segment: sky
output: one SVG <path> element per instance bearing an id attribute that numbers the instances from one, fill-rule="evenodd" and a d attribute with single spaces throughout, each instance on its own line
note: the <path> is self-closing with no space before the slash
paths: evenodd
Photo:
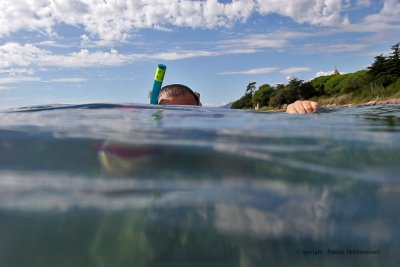
<path id="1" fill-rule="evenodd" d="M 0 109 L 14 107 L 51 104 L 114 103 L 148 103 L 156 68 L 160 62 L 168 66 L 163 84 L 182 83 L 201 93 L 202 105 L 219 106 L 235 100 L 242 96 L 248 83 L 257 81 L 257 86 L 267 83 L 272 85 L 286 82 L 291 77 L 309 80 L 317 76 L 330 74 L 336 65 L 340 73 L 348 73 L 367 68 L 378 54 L 390 54 L 390 47 L 400 41 L 400 0 L 197 0 L 188 1 L 182 0 L 0 0 Z"/>

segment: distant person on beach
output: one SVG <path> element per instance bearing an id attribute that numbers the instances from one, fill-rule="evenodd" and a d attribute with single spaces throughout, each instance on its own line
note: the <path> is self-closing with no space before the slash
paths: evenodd
<path id="1" fill-rule="evenodd" d="M 184 85 L 180 84 L 173 84 L 162 87 L 158 100 L 158 105 L 186 105 L 201 106 L 200 98 L 200 94 L 192 90 L 188 87 Z M 312 113 L 316 111 L 319 106 L 317 102 L 310 101 L 304 100 L 299 100 L 287 106 L 286 112 L 292 114 L 299 114 Z"/>

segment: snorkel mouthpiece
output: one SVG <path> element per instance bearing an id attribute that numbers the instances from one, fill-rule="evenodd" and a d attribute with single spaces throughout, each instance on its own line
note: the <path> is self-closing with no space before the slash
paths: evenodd
<path id="1" fill-rule="evenodd" d="M 162 64 L 159 64 L 157 68 L 154 80 L 153 88 L 151 92 L 150 103 L 150 104 L 154 104 L 157 105 L 158 103 L 158 99 L 159 95 L 162 85 L 166 70 L 166 66 Z"/>

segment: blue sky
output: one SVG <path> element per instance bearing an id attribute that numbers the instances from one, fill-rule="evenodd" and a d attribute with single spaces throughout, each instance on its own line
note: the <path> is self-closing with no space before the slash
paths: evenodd
<path id="1" fill-rule="evenodd" d="M 111 103 L 149 103 L 148 94 L 152 87 L 155 68 L 159 62 L 168 65 L 164 84 L 183 83 L 201 93 L 203 105 L 218 106 L 237 99 L 242 95 L 247 84 L 254 81 L 259 85 L 285 83 L 290 76 L 308 80 L 320 75 L 329 74 L 336 65 L 340 72 L 351 72 L 369 67 L 375 55 L 390 53 L 390 46 L 400 41 L 400 0 L 286 0 L 224 0 L 191 1 L 176 0 L 0 0 L 0 108 L 47 104 L 104 102 Z"/>

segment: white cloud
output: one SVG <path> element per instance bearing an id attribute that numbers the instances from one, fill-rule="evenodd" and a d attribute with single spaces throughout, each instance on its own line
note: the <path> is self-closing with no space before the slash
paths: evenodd
<path id="1" fill-rule="evenodd" d="M 282 69 L 275 67 L 266 67 L 262 68 L 257 68 L 246 70 L 235 71 L 231 71 L 216 73 L 219 75 L 249 75 L 264 74 L 276 72 L 287 75 L 297 73 L 310 71 L 311 69 L 307 67 L 293 67 Z M 292 76 L 287 76 L 290 77 Z"/>
<path id="2" fill-rule="evenodd" d="M 385 0 L 384 3 L 383 7 L 378 14 L 375 14 L 367 16 L 364 20 L 365 23 L 384 22 L 399 22 L 400 14 L 400 3 L 396 0 Z"/>
<path id="3" fill-rule="evenodd" d="M 186 59 L 196 57 L 206 57 L 226 55 L 237 54 L 248 54 L 258 52 L 254 49 L 231 49 L 227 50 L 221 49 L 219 50 L 206 51 L 204 50 L 182 51 L 174 52 L 166 52 L 155 54 L 141 54 L 131 55 L 131 57 L 145 59 L 152 59 L 170 61 Z"/>
<path id="4" fill-rule="evenodd" d="M 66 46 L 68 45 L 58 43 L 52 40 L 48 40 L 46 41 L 42 41 L 36 44 L 39 46 L 50 47 L 64 48 L 68 48 L 70 46 Z"/>
<path id="5" fill-rule="evenodd" d="M 285 1 L 269 0 L 236 0 L 226 3 L 221 3 L 217 0 L 194 1 L 184 0 L 158 1 L 138 0 L 124 0 L 114 1 L 92 0 L 1 0 L 0 5 L 0 36 L 8 35 L 21 30 L 36 31 L 48 34 L 54 33 L 55 26 L 62 23 L 68 25 L 82 27 L 90 37 L 98 37 L 103 40 L 123 40 L 129 38 L 136 30 L 148 28 L 164 30 L 168 27 L 212 28 L 221 27 L 229 27 L 237 22 L 245 22 L 251 16 L 258 13 L 264 15 L 273 13 L 292 18 L 296 23 L 308 23 L 314 25 L 333 25 L 342 24 L 347 20 L 341 17 L 342 0 L 289 0 Z"/>
<path id="6" fill-rule="evenodd" d="M 37 77 L 18 76 L 13 76 L 11 77 L 0 77 L 0 84 L 10 84 L 24 82 L 30 81 L 29 82 L 37 81 L 41 81 L 41 78 Z"/>
<path id="7" fill-rule="evenodd" d="M 236 54 L 245 54 L 258 52 L 254 49 L 239 49 L 233 48 L 229 49 L 203 50 L 187 50 L 172 52 L 171 51 L 158 53 L 142 54 L 121 54 L 116 49 L 112 49 L 108 52 L 96 51 L 92 52 L 87 49 L 82 49 L 78 52 L 75 52 L 63 55 L 51 53 L 49 50 L 42 49 L 30 44 L 23 45 L 16 43 L 7 43 L 0 47 L 0 73 L 11 73 L 11 70 L 16 70 L 20 69 L 19 73 L 23 73 L 24 68 L 15 68 L 18 67 L 35 67 L 52 66 L 78 68 L 88 67 L 111 66 L 116 66 L 134 62 L 140 60 L 162 60 L 169 61 L 186 59 L 196 57 L 205 57 L 225 55 Z"/>
<path id="8" fill-rule="evenodd" d="M 267 0 L 256 0 L 258 11 L 262 14 L 274 13 L 292 18 L 295 22 L 302 23 L 307 23 L 315 25 L 322 25 L 329 26 L 341 24 L 346 24 L 347 19 L 341 17 L 341 12 L 345 1 L 339 0 L 321 0 L 317 1 L 313 0 L 289 0 L 285 1 Z"/>
<path id="9" fill-rule="evenodd" d="M 331 75 L 332 73 L 332 71 L 318 71 L 315 76 L 315 78 L 318 77 Z"/>
<path id="10" fill-rule="evenodd" d="M 53 14 L 53 10 L 51 6 L 51 1 L 45 0 L 30 0 L 26 1 L 22 0 L 0 0 L 0 37 L 21 30 L 38 31 L 50 34 L 55 21 Z"/>
<path id="11" fill-rule="evenodd" d="M 310 68 L 306 67 L 294 67 L 283 69 L 282 69 L 275 67 L 266 67 L 264 68 L 258 68 L 246 70 L 234 71 L 228 71 L 217 73 L 219 75 L 240 75 L 238 74 L 247 75 L 264 74 L 268 73 L 277 72 L 288 75 L 289 74 L 293 74 L 301 72 L 306 72 L 311 70 Z M 292 76 L 287 76 L 290 77 Z"/>
<path id="12" fill-rule="evenodd" d="M 297 73 L 310 71 L 311 69 L 307 67 L 293 67 L 282 69 L 275 67 L 266 67 L 262 68 L 257 68 L 246 70 L 235 71 L 231 71 L 216 73 L 219 75 L 249 75 L 264 74 L 276 72 L 287 75 Z M 287 76 L 290 77 L 292 76 Z"/>
<path id="13" fill-rule="evenodd" d="M 219 75 L 250 75 L 265 74 L 277 71 L 280 68 L 272 67 L 266 67 L 264 68 L 257 68 L 246 70 L 237 71 L 233 71 L 221 72 L 217 74 Z"/>
<path id="14" fill-rule="evenodd" d="M 236 39 L 231 39 L 218 42 L 218 47 L 223 49 L 227 48 L 228 49 L 254 49 L 273 48 L 277 48 L 277 49 L 285 47 L 288 43 L 288 40 L 281 37 L 273 37 L 266 35 L 261 34 L 257 35 L 251 35 Z"/>
<path id="15" fill-rule="evenodd" d="M 41 80 L 43 79 L 39 77 L 27 76 L 13 76 L 9 77 L 0 77 L 0 85 L 5 84 L 12 84 L 24 82 L 35 82 L 56 83 L 78 83 L 83 82 L 87 80 L 86 78 L 78 77 L 71 77 L 59 78 L 48 80 Z M 9 89 L 9 88 L 0 86 L 0 90 L 4 90 Z"/>
<path id="16" fill-rule="evenodd" d="M 152 59 L 165 60 L 172 60 L 170 61 L 177 60 L 190 58 L 197 57 L 203 57 L 216 56 L 218 52 L 208 51 L 203 51 L 199 50 L 201 51 L 188 51 L 172 52 L 168 52 L 160 53 L 153 55 L 143 55 L 143 57 L 148 57 Z"/>
<path id="17" fill-rule="evenodd" d="M 16 75 L 27 74 L 31 75 L 34 74 L 34 70 L 30 68 L 10 68 L 8 69 L 0 69 L 0 74 Z"/>
<path id="18" fill-rule="evenodd" d="M 88 80 L 86 78 L 78 77 L 65 77 L 67 78 L 62 78 L 52 79 L 45 82 L 54 83 L 80 83 Z"/>
<path id="19" fill-rule="evenodd" d="M 352 52 L 356 52 L 361 50 L 368 46 L 366 45 L 368 44 L 359 43 L 355 43 L 349 44 L 345 43 L 342 43 L 338 44 L 307 44 L 301 49 L 303 52 L 312 53 L 333 53 Z"/>
<path id="20" fill-rule="evenodd" d="M 0 0 L 0 38 L 22 30 L 39 32 L 50 36 L 54 35 L 58 25 L 68 25 L 85 30 L 81 37 L 82 44 L 95 43 L 99 45 L 111 45 L 113 41 L 122 41 L 128 39 L 141 29 L 167 30 L 176 27 L 203 28 L 213 29 L 220 27 L 229 27 L 238 22 L 246 22 L 252 15 L 259 14 L 263 15 L 274 14 L 288 17 L 297 23 L 306 23 L 312 25 L 332 26 L 343 31 L 374 32 L 385 30 L 399 29 L 400 3 L 396 0 L 384 0 L 383 8 L 379 13 L 367 16 L 360 24 L 350 24 L 348 18 L 341 15 L 348 5 L 349 0 L 288 0 L 284 1 L 272 0 L 233 0 L 224 4 L 216 0 L 204 0 L 200 1 L 178 0 L 167 1 L 163 0 L 123 0 L 115 1 L 93 0 Z M 271 47 L 276 48 L 285 45 L 289 38 L 282 36 L 264 36 L 264 38 L 256 38 L 250 42 L 255 47 Z M 51 41 L 44 41 L 39 45 L 60 47 L 64 45 Z M 364 6 L 371 6 L 371 0 L 357 0 L 355 5 Z M 234 40 L 237 44 L 240 40 Z"/>
<path id="21" fill-rule="evenodd" d="M 322 76 L 326 76 L 331 75 L 333 74 L 333 70 L 329 71 L 321 71 L 317 72 L 314 78 Z M 346 74 L 347 72 L 340 71 L 340 74 Z"/>
<path id="22" fill-rule="evenodd" d="M 391 31 L 391 34 L 394 34 L 393 30 L 400 31 L 400 2 L 397 0 L 385 0 L 382 8 L 378 13 L 370 15 L 365 17 L 361 23 L 351 24 L 348 25 L 342 29 L 343 31 L 356 32 L 362 32 L 381 33 L 384 31 Z"/>
<path id="23" fill-rule="evenodd" d="M 310 71 L 311 69 L 307 67 L 289 67 L 291 68 L 287 68 L 280 71 L 280 73 L 287 75 L 293 74 L 297 73 Z"/>
<path id="24" fill-rule="evenodd" d="M 50 54 L 46 52 L 38 58 L 37 64 L 43 66 L 49 66 L 72 67 L 85 67 L 108 66 L 118 66 L 131 60 L 122 54 L 116 53 L 112 50 L 111 52 L 99 52 L 101 51 L 91 52 L 86 49 L 82 49 L 78 52 L 74 52 L 67 55 L 58 55 Z"/>
<path id="25" fill-rule="evenodd" d="M 0 68 L 7 68 L 13 66 L 28 66 L 33 62 L 39 57 L 43 55 L 43 50 L 40 49 L 30 44 L 22 45 L 15 43 L 6 43 L 0 47 Z"/>
<path id="26" fill-rule="evenodd" d="M 127 56 L 120 54 L 114 49 L 109 52 L 89 52 L 89 50 L 83 49 L 78 52 L 74 52 L 66 55 L 59 55 L 53 54 L 46 50 L 34 46 L 30 44 L 23 45 L 16 43 L 7 43 L 0 47 L 0 69 L 3 68 L 3 69 L 16 66 L 20 67 L 35 66 L 49 66 L 72 67 L 110 66 L 119 65 L 133 60 L 133 58 L 128 58 Z"/>
<path id="27" fill-rule="evenodd" d="M 295 39 L 299 39 L 312 36 L 313 33 L 304 32 L 284 31 L 278 31 L 273 33 L 263 34 L 253 34 L 242 36 L 239 38 L 235 38 L 221 41 L 217 44 L 219 48 L 230 49 L 236 48 L 237 49 L 245 49 L 243 48 L 252 49 L 275 48 L 279 49 L 284 47 L 288 44 L 290 40 Z"/>

